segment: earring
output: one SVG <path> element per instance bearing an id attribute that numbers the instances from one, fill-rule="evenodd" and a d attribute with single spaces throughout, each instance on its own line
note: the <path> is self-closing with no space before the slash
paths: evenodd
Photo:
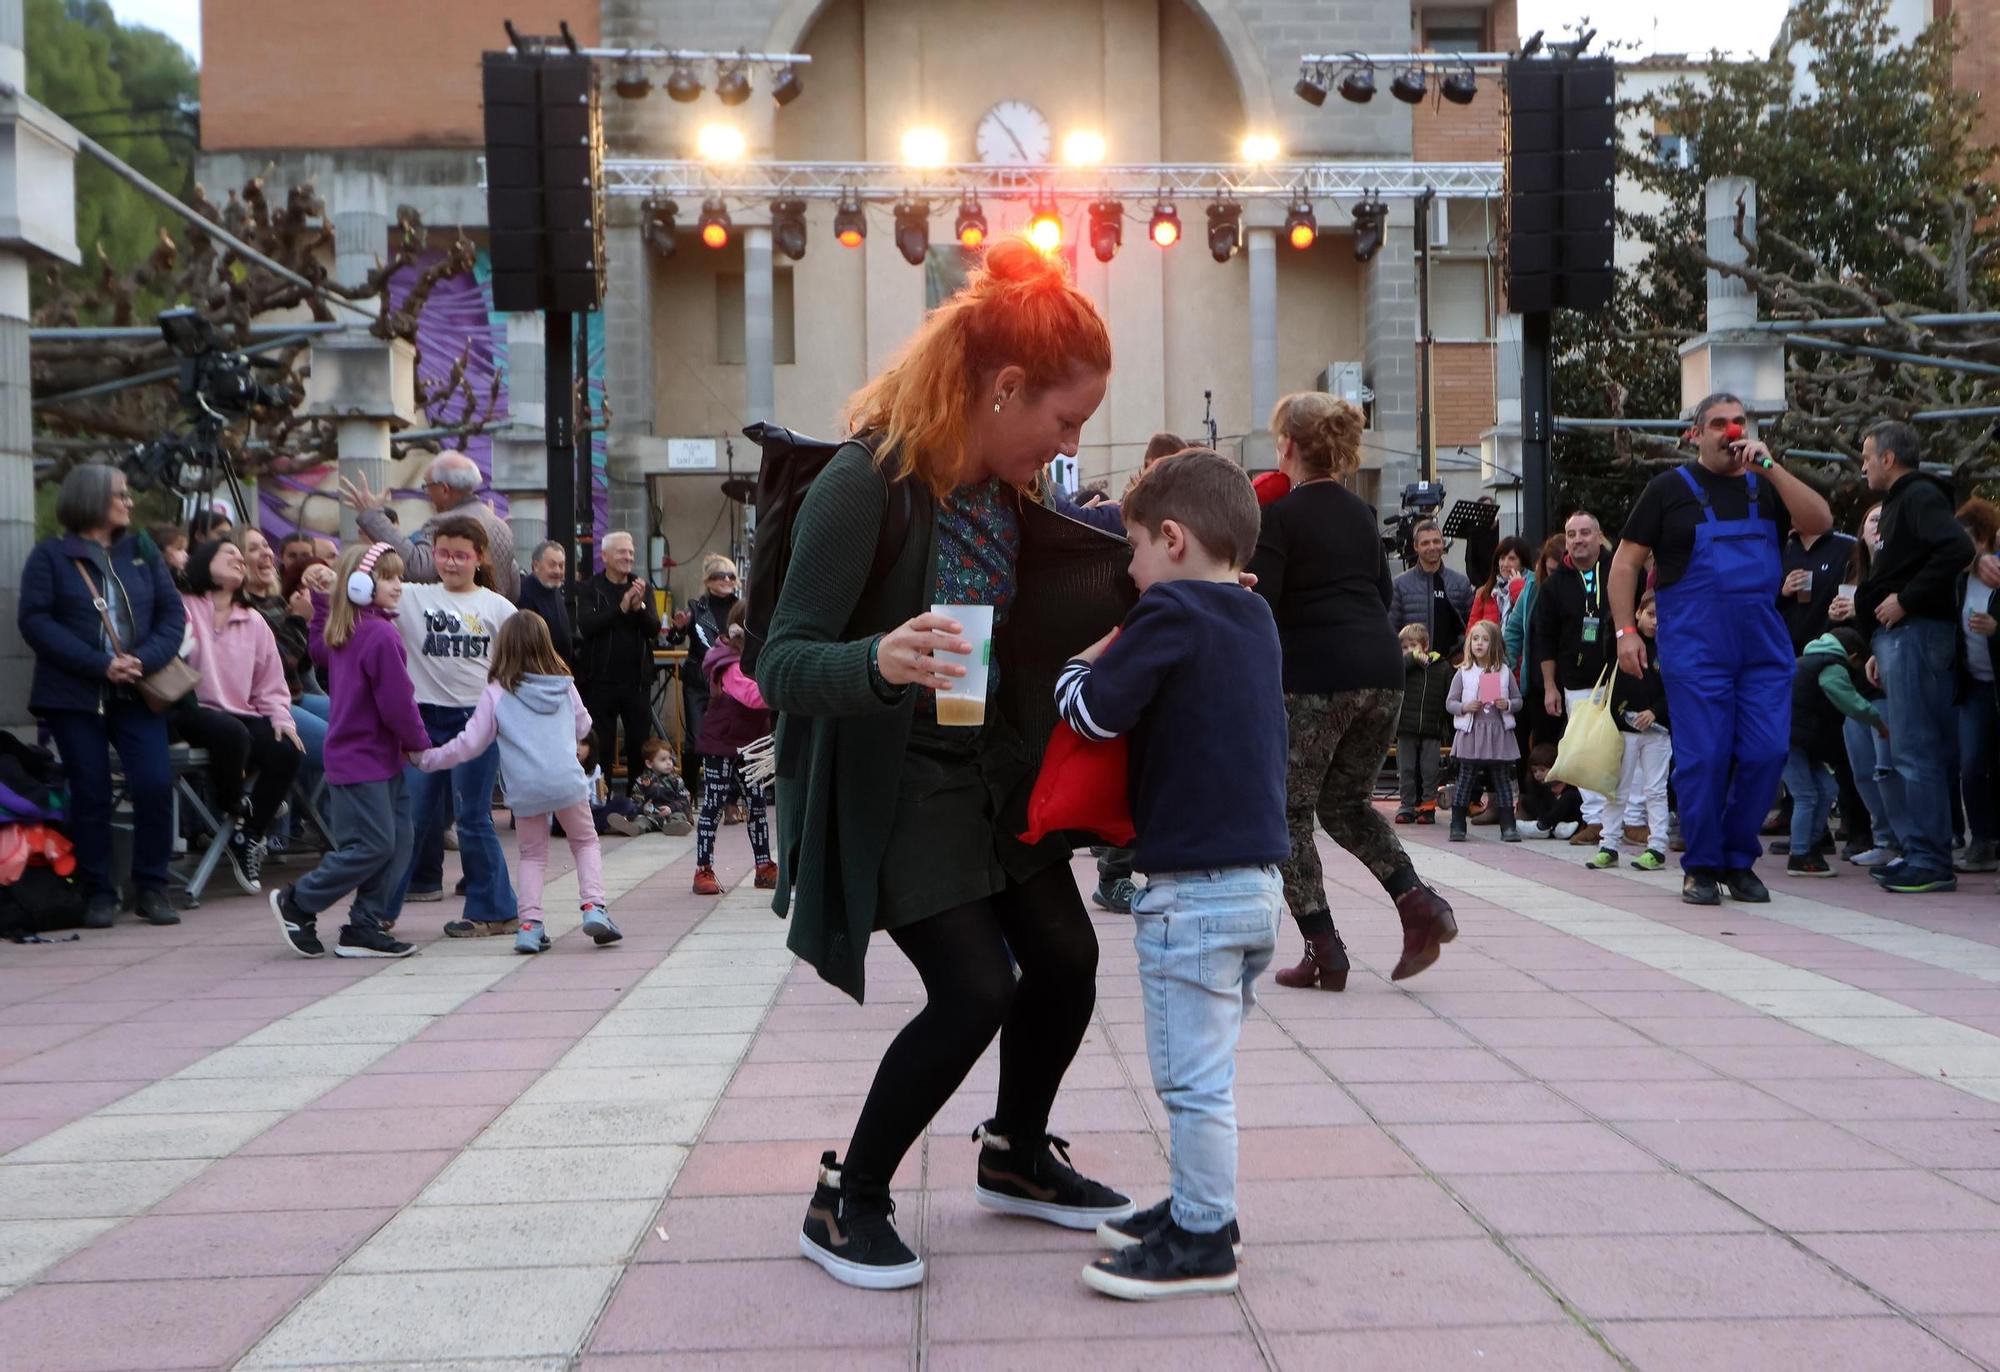
<path id="1" fill-rule="evenodd" d="M 1002 411 L 1003 403 L 1001 400 L 996 398 L 993 405 L 993 410 L 996 414 Z"/>

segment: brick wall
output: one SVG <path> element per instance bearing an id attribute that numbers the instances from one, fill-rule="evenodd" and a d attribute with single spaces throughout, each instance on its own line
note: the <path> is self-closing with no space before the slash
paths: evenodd
<path id="1" fill-rule="evenodd" d="M 1432 426 L 1436 445 L 1441 448 L 1462 445 L 1477 447 L 1482 432 L 1495 424 L 1496 402 L 1494 391 L 1494 347 L 1487 343 L 1439 344 L 1433 345 L 1432 382 L 1436 411 Z"/>
<path id="2" fill-rule="evenodd" d="M 1503 119 L 1502 98 L 1496 82 L 1482 81 L 1479 96 L 1470 106 L 1459 106 L 1444 102 L 1428 103 L 1413 110 L 1413 145 L 1415 160 L 1431 162 L 1497 162 L 1503 153 Z"/>
<path id="3" fill-rule="evenodd" d="M 2000 141 L 2000 115 L 1982 99 L 1988 93 L 2000 94 L 2000 0 L 1937 0 L 1934 11 L 1941 17 L 1947 13 L 1955 15 L 1962 47 L 1955 60 L 1954 79 L 1960 90 L 1980 96 L 1979 116 L 1983 141 L 1990 143 Z"/>

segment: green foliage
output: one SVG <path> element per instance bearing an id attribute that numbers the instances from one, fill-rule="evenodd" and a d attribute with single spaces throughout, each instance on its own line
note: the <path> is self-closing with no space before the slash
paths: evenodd
<path id="1" fill-rule="evenodd" d="M 192 185 L 197 72 L 189 55 L 173 40 L 155 30 L 120 25 L 106 0 L 25 0 L 25 34 L 29 94 L 67 118 L 153 182 L 180 196 Z M 144 262 L 158 244 L 160 231 L 178 232 L 179 219 L 85 153 L 76 162 L 77 240 L 85 261 L 74 273 L 87 281 L 100 275 L 94 251 L 100 246 L 114 268 L 123 273 Z M 166 303 L 146 300 L 141 309 Z"/>

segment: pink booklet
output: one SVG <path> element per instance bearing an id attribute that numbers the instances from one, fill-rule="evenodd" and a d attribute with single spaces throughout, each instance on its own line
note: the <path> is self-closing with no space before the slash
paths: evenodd
<path id="1" fill-rule="evenodd" d="M 1478 688 L 1478 699 L 1481 704 L 1501 705 L 1504 701 L 1503 690 L 1503 672 L 1488 670 L 1481 673 Z"/>

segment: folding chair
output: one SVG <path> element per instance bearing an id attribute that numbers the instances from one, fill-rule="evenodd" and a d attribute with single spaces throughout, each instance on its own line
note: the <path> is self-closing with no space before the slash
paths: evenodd
<path id="1" fill-rule="evenodd" d="M 207 750 L 194 748 L 176 740 L 169 745 L 169 758 L 173 781 L 173 831 L 180 835 L 183 803 L 190 809 L 198 831 L 189 841 L 188 859 L 172 872 L 173 881 L 186 894 L 183 908 L 196 909 L 217 866 L 224 862 L 236 826 L 232 818 L 219 818 L 204 797 L 208 759 Z"/>

